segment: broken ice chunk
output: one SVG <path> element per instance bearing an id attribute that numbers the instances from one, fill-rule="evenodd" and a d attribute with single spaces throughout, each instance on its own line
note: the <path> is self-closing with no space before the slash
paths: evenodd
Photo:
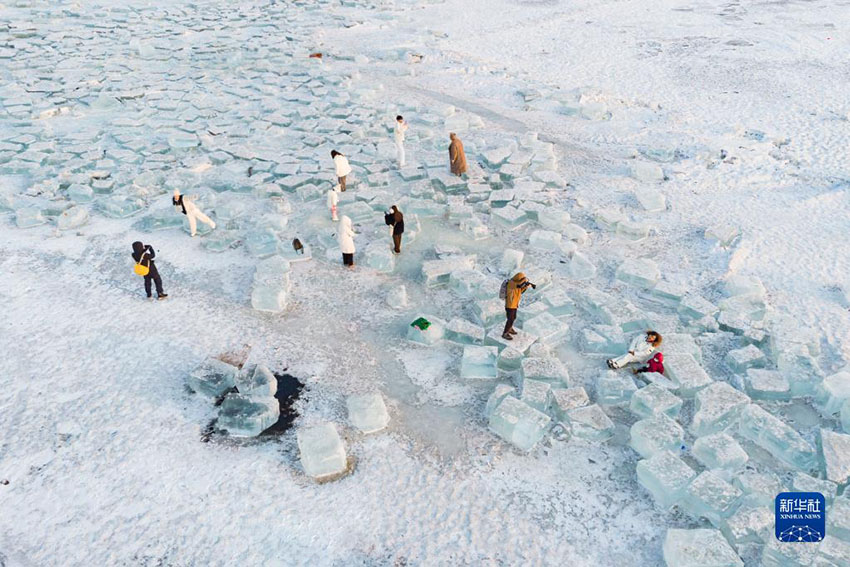
<path id="1" fill-rule="evenodd" d="M 551 357 L 533 357 L 524 359 L 521 365 L 522 375 L 523 379 L 530 379 L 547 382 L 557 386 L 569 386 L 569 376 L 567 370 L 558 358 Z"/>
<path id="2" fill-rule="evenodd" d="M 718 310 L 716 306 L 700 296 L 695 294 L 689 294 L 682 298 L 679 304 L 678 312 L 684 321 L 693 320 L 698 320 L 708 316 L 714 316 Z"/>
<path id="3" fill-rule="evenodd" d="M 624 219 L 617 224 L 615 234 L 621 238 L 635 242 L 638 242 L 644 240 L 649 237 L 650 233 L 653 229 L 652 224 Z"/>
<path id="4" fill-rule="evenodd" d="M 761 559 L 760 567 L 803 567 L 813 565 L 813 561 L 818 551 L 819 543 L 812 543 L 794 542 L 796 543 L 780 542 L 776 537 L 769 537 L 763 547 Z M 830 567 L 839 567 L 834 564 L 826 563 Z"/>
<path id="5" fill-rule="evenodd" d="M 655 188 L 645 187 L 634 192 L 636 198 L 641 207 L 648 212 L 658 212 L 666 210 L 666 199 L 663 193 Z"/>
<path id="6" fill-rule="evenodd" d="M 638 481 L 652 496 L 656 503 L 663 509 L 667 509 L 678 503 L 681 499 L 685 490 L 692 480 L 696 477 L 696 473 L 683 461 L 670 451 L 665 451 L 639 461 L 636 468 Z"/>
<path id="7" fill-rule="evenodd" d="M 406 338 L 412 341 L 427 345 L 432 345 L 438 342 L 444 338 L 445 327 L 443 322 L 433 317 L 420 317 L 408 326 Z M 421 320 L 425 320 L 430 325 L 418 324 Z"/>
<path id="8" fill-rule="evenodd" d="M 277 235 L 273 229 L 269 227 L 259 227 L 248 232 L 245 238 L 245 245 L 249 253 L 258 258 L 264 258 L 277 254 L 280 242 Z"/>
<path id="9" fill-rule="evenodd" d="M 663 170 L 658 164 L 635 161 L 631 167 L 631 176 L 639 181 L 650 183 L 658 183 L 665 180 L 665 175 Z"/>
<path id="10" fill-rule="evenodd" d="M 789 380 L 779 371 L 752 368 L 748 370 L 744 379 L 744 384 L 747 392 L 752 399 L 761 400 L 787 400 L 791 397 Z"/>
<path id="11" fill-rule="evenodd" d="M 846 370 L 842 370 L 823 379 L 821 383 L 816 389 L 816 401 L 823 414 L 828 416 L 839 412 L 846 400 L 850 399 L 850 371 Z"/>
<path id="12" fill-rule="evenodd" d="M 217 398 L 234 386 L 239 371 L 236 367 L 214 358 L 208 358 L 199 366 L 188 375 L 188 385 L 194 391 L 205 396 L 212 398 Z"/>
<path id="13" fill-rule="evenodd" d="M 627 346 L 625 338 L 622 332 L 617 327 L 597 325 L 589 329 L 586 328 L 582 330 L 580 342 L 583 352 L 588 353 L 617 355 L 621 354 L 626 350 Z"/>
<path id="14" fill-rule="evenodd" d="M 843 540 L 850 542 L 850 498 L 845 494 L 843 498 L 839 498 L 834 501 L 827 517 L 827 532 Z"/>
<path id="15" fill-rule="evenodd" d="M 778 476 L 772 473 L 761 473 L 750 471 L 746 471 L 736 475 L 733 479 L 732 483 L 743 491 L 745 495 L 746 501 L 753 504 L 773 508 L 776 495 L 784 490 L 783 485 Z"/>
<path id="16" fill-rule="evenodd" d="M 820 567 L 822 565 L 830 567 L 844 567 L 850 564 L 850 542 L 829 534 L 824 537 L 818 548 L 818 554 L 812 565 Z"/>
<path id="17" fill-rule="evenodd" d="M 600 405 L 619 405 L 629 403 L 631 396 L 635 393 L 637 389 L 633 379 L 625 373 L 620 373 L 613 371 L 607 371 L 600 375 L 597 385 L 597 400 Z"/>
<path id="18" fill-rule="evenodd" d="M 482 344 L 485 336 L 485 329 L 464 319 L 454 318 L 447 323 L 445 330 L 445 339 L 460 344 L 474 345 Z"/>
<path id="19" fill-rule="evenodd" d="M 422 263 L 422 273 L 427 286 L 432 286 L 448 284 L 450 280 L 451 273 L 455 271 L 468 270 L 474 270 L 475 256 L 453 256 L 435 260 L 430 260 Z"/>
<path id="20" fill-rule="evenodd" d="M 550 402 L 551 386 L 549 383 L 531 379 L 523 379 L 522 384 L 522 389 L 521 400 L 533 407 L 543 412 L 548 412 Z"/>
<path id="21" fill-rule="evenodd" d="M 217 425 L 228 432 L 231 436 L 240 437 L 255 437 L 278 421 L 280 413 L 279 401 L 273 397 L 258 397 L 241 394 L 229 393 L 221 405 Z"/>
<path id="22" fill-rule="evenodd" d="M 730 246 L 740 237 L 741 233 L 738 228 L 728 225 L 716 225 L 705 230 L 705 238 L 709 240 L 714 240 L 722 247 L 727 248 Z"/>
<path id="23" fill-rule="evenodd" d="M 850 433 L 850 400 L 847 400 L 843 403 L 840 414 L 840 419 L 843 431 L 846 433 Z"/>
<path id="24" fill-rule="evenodd" d="M 520 352 L 525 353 L 537 340 L 537 336 L 520 329 L 517 334 L 513 335 L 513 340 L 507 340 L 502 337 L 502 329 L 495 327 L 489 331 L 485 337 L 485 344 L 497 347 L 501 349 L 507 347 L 512 347 Z"/>
<path id="25" fill-rule="evenodd" d="M 389 421 L 389 416 L 383 398 L 379 392 L 349 396 L 346 400 L 346 404 L 351 424 L 365 434 L 376 432 L 385 428 Z"/>
<path id="26" fill-rule="evenodd" d="M 516 390 L 514 387 L 504 384 L 498 384 L 488 398 L 487 402 L 486 402 L 484 414 L 489 419 L 493 411 L 502 401 L 506 397 L 509 395 L 516 397 Z"/>
<path id="27" fill-rule="evenodd" d="M 529 237 L 529 246 L 534 249 L 550 251 L 554 251 L 560 248 L 562 238 L 561 234 L 553 231 L 541 230 L 534 230 Z"/>
<path id="28" fill-rule="evenodd" d="M 490 300 L 478 301 L 473 305 L 473 311 L 479 323 L 488 328 L 499 321 L 503 321 L 505 317 L 505 301 L 501 299 L 495 298 Z"/>
<path id="29" fill-rule="evenodd" d="M 685 398 L 691 398 L 700 390 L 713 383 L 713 381 L 691 355 L 687 354 L 670 354 L 665 357 L 665 370 L 667 375 L 676 385 L 679 395 Z"/>
<path id="30" fill-rule="evenodd" d="M 754 404 L 750 404 L 741 411 L 739 423 L 739 434 L 769 452 L 780 461 L 791 467 L 810 472 L 815 466 L 815 452 L 812 446 L 805 440 L 792 428 L 760 407 Z"/>
<path id="31" fill-rule="evenodd" d="M 750 398 L 727 383 L 723 382 L 715 382 L 698 392 L 695 397 L 695 413 L 690 429 L 696 436 L 702 436 L 721 431 L 736 423 L 742 410 L 750 403 Z"/>
<path id="32" fill-rule="evenodd" d="M 667 567 L 743 567 L 744 563 L 725 539 L 720 531 L 715 529 L 696 529 L 692 530 L 678 529 L 668 529 L 663 546 L 663 555 Z"/>
<path id="33" fill-rule="evenodd" d="M 476 295 L 480 287 L 486 283 L 488 279 L 484 274 L 477 270 L 459 270 L 451 273 L 449 279 L 449 285 L 451 289 L 460 295 L 468 297 L 472 297 Z"/>
<path id="34" fill-rule="evenodd" d="M 677 306 L 681 299 L 685 295 L 685 291 L 683 287 L 666 281 L 658 281 L 654 287 L 648 290 L 648 298 L 663 304 L 673 306 Z"/>
<path id="35" fill-rule="evenodd" d="M 619 223 L 626 220 L 626 216 L 619 210 L 607 209 L 600 209 L 594 212 L 594 220 L 602 229 L 614 231 Z"/>
<path id="36" fill-rule="evenodd" d="M 567 211 L 556 209 L 551 207 L 547 207 L 537 213 L 537 222 L 545 229 L 559 233 L 563 233 L 566 228 L 570 225 L 571 217 Z"/>
<path id="37" fill-rule="evenodd" d="M 527 223 L 529 219 L 524 211 L 513 207 L 508 206 L 500 209 L 494 209 L 491 214 L 491 218 L 495 224 L 507 230 L 515 230 Z"/>
<path id="38" fill-rule="evenodd" d="M 613 436 L 615 425 L 598 404 L 591 405 L 572 409 L 566 412 L 567 419 L 570 423 L 573 436 L 592 441 L 603 441 L 608 439 Z"/>
<path id="39" fill-rule="evenodd" d="M 590 401 L 588 395 L 583 387 L 561 388 L 552 388 L 551 394 L 552 396 L 552 407 L 556 418 L 562 421 L 569 421 L 568 412 L 573 409 L 590 405 Z"/>
<path id="40" fill-rule="evenodd" d="M 685 432 L 677 422 L 663 414 L 660 413 L 652 417 L 638 421 L 630 428 L 630 440 L 629 445 L 643 457 L 647 458 L 664 451 L 676 451 L 681 447 Z"/>
<path id="41" fill-rule="evenodd" d="M 586 256 L 579 252 L 572 253 L 572 255 L 567 265 L 567 272 L 572 279 L 580 280 L 589 279 L 595 276 L 596 272 L 596 268 Z"/>
<path id="42" fill-rule="evenodd" d="M 537 336 L 540 341 L 545 344 L 551 346 L 558 344 L 566 338 L 569 331 L 569 327 L 566 323 L 547 312 L 543 312 L 523 323 L 523 331 L 531 334 Z"/>
<path id="43" fill-rule="evenodd" d="M 491 380 L 496 378 L 498 374 L 497 367 L 498 348 L 491 346 L 481 346 L 469 345 L 464 347 L 463 355 L 461 363 L 460 376 L 465 379 L 482 379 Z"/>
<path id="44" fill-rule="evenodd" d="M 499 355 L 498 368 L 508 371 L 514 371 L 520 369 L 521 362 L 524 357 L 524 353 L 512 347 L 507 347 L 502 349 Z"/>
<path id="45" fill-rule="evenodd" d="M 460 226 L 461 231 L 473 240 L 481 240 L 487 238 L 489 235 L 489 228 L 478 217 L 473 217 L 469 218 L 461 219 Z"/>
<path id="46" fill-rule="evenodd" d="M 297 435 L 297 444 L 299 449 L 301 462 L 306 474 L 317 480 L 324 480 L 345 472 L 347 465 L 345 449 L 334 423 L 325 422 L 320 424 L 299 428 Z"/>
<path id="47" fill-rule="evenodd" d="M 379 272 L 388 273 L 393 272 L 395 265 L 395 257 L 392 250 L 386 242 L 378 241 L 374 241 L 367 246 L 364 256 L 366 265 L 374 269 Z"/>
<path id="48" fill-rule="evenodd" d="M 630 410 L 639 417 L 646 418 L 662 413 L 671 418 L 675 419 L 678 415 L 682 405 L 682 400 L 664 388 L 656 384 L 652 383 L 635 392 L 630 399 Z"/>
<path id="49" fill-rule="evenodd" d="M 80 227 L 86 224 L 89 219 L 89 214 L 87 209 L 78 206 L 74 206 L 62 212 L 57 219 L 57 227 L 61 230 L 67 230 Z"/>
<path id="50" fill-rule="evenodd" d="M 620 265 L 615 274 L 616 278 L 624 282 L 638 287 L 649 288 L 654 286 L 660 276 L 660 271 L 656 263 L 650 259 L 640 258 L 629 258 Z"/>
<path id="51" fill-rule="evenodd" d="M 274 397 L 277 391 L 277 380 L 273 373 L 265 365 L 256 365 L 254 368 L 249 370 L 245 369 L 237 375 L 235 385 L 239 393 L 247 396 L 262 397 Z"/>
<path id="52" fill-rule="evenodd" d="M 820 441 L 818 445 L 821 463 L 823 471 L 827 479 L 840 485 L 846 484 L 850 479 L 850 435 L 839 433 L 825 429 L 820 429 Z"/>
<path id="53" fill-rule="evenodd" d="M 398 309 L 406 307 L 408 302 L 406 289 L 403 284 L 392 289 L 387 293 L 386 302 L 389 306 Z"/>
<path id="54" fill-rule="evenodd" d="M 736 546 L 749 543 L 762 543 L 768 540 L 773 534 L 775 519 L 775 513 L 774 509 L 744 502 L 721 526 L 721 530 L 729 542 Z"/>
<path id="55" fill-rule="evenodd" d="M 833 481 L 819 479 L 804 473 L 799 472 L 794 474 L 791 480 L 791 490 L 798 492 L 819 492 L 824 496 L 825 500 L 828 505 L 832 504 L 837 494 L 838 485 Z"/>
<path id="56" fill-rule="evenodd" d="M 528 451 L 532 449 L 536 443 L 542 439 L 550 423 L 550 417 L 515 397 L 508 395 L 502 401 L 493 411 L 489 419 L 489 425 L 491 430 L 504 440 L 510 442 L 521 450 Z"/>
<path id="57" fill-rule="evenodd" d="M 134 215 L 143 209 L 145 203 L 139 199 L 117 195 L 97 202 L 96 204 L 105 216 L 113 218 L 125 218 Z"/>
<path id="58" fill-rule="evenodd" d="M 752 368 L 760 368 L 764 366 L 766 362 L 766 358 L 763 352 L 759 348 L 754 345 L 745 346 L 747 347 L 729 351 L 725 358 L 727 364 L 735 373 L 743 373 Z"/>
<path id="59" fill-rule="evenodd" d="M 722 432 L 698 438 L 694 443 L 692 450 L 693 456 L 704 465 L 724 478 L 729 479 L 742 468 L 748 462 L 748 455 L 737 441 L 725 432 Z"/>

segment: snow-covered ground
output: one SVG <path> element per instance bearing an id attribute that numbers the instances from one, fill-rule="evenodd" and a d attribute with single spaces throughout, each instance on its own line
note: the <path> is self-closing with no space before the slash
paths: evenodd
<path id="1" fill-rule="evenodd" d="M 611 440 L 600 442 L 549 434 L 530 454 L 521 453 L 489 432 L 483 407 L 494 385 L 464 381 L 458 374 L 462 347 L 444 341 L 430 348 L 405 341 L 406 326 L 419 315 L 474 320 L 473 299 L 447 287 L 425 287 L 419 269 L 437 244 L 459 246 L 497 288 L 503 249 L 526 250 L 526 263 L 572 296 L 593 289 L 609 294 L 617 316 L 643 314 L 663 333 L 693 334 L 710 378 L 742 386 L 724 358 L 753 339 L 684 318 L 613 276 L 625 258 L 651 258 L 667 282 L 721 304 L 728 276 L 756 276 L 764 288 L 767 366 L 799 378 L 801 362 L 778 356 L 804 346 L 827 377 L 850 361 L 848 188 L 850 184 L 850 39 L 841 31 L 850 14 L 847 2 L 746 2 L 449 0 L 442 2 L 0 2 L 0 214 L 0 349 L 6 354 L 0 397 L 0 565 L 660 565 L 666 529 L 711 526 L 681 510 L 661 511 L 635 477 L 638 454 L 627 445 L 634 416 L 624 407 L 605 407 L 617 427 Z M 448 131 L 456 128 L 466 144 L 474 179 L 493 180 L 481 157 L 490 148 L 553 145 L 557 163 L 533 162 L 521 177 L 554 169 L 570 186 L 549 185 L 531 200 L 568 213 L 591 237 L 577 248 L 597 268 L 592 275 L 574 273 L 568 253 L 532 250 L 528 239 L 536 223 L 508 232 L 479 203 L 474 213 L 489 226 L 490 237 L 476 242 L 459 230 L 458 219 L 419 214 L 422 229 L 387 275 L 365 265 L 369 242 L 390 242 L 379 210 L 399 202 L 411 229 L 414 209 L 426 201 L 447 202 L 428 180 L 405 182 L 396 172 L 390 125 L 397 112 L 409 119 L 408 160 L 435 178 L 445 163 Z M 251 346 L 249 361 L 294 374 L 306 383 L 295 428 L 326 420 L 337 423 L 355 468 L 335 483 L 315 484 L 302 471 L 294 431 L 251 442 L 201 435 L 216 410 L 186 387 L 186 376 L 205 358 Z M 256 312 L 249 301 L 256 259 L 244 244 L 215 253 L 208 244 L 224 234 L 238 242 L 271 226 L 284 247 L 297 236 L 312 247 L 313 261 L 292 264 L 289 305 L 280 315 Z M 357 158 L 350 199 L 372 200 L 374 216 L 357 224 L 358 268 L 349 272 L 324 246 L 335 230 L 323 201 L 333 173 L 329 150 L 336 147 Z M 192 239 L 182 230 L 140 231 L 139 219 L 173 215 L 169 192 L 176 186 L 196 194 L 220 224 L 213 234 Z M 600 321 L 581 309 L 565 317 L 571 333 L 553 352 L 595 402 L 604 356 L 582 354 L 581 332 Z M 384 395 L 392 418 L 388 430 L 365 437 L 347 424 L 345 396 L 378 390 Z M 817 415 L 810 397 L 761 404 L 815 445 L 819 427 L 842 430 L 835 417 Z M 153 243 L 169 300 L 147 303 L 129 256 L 134 239 Z M 60 232 L 55 217 L 69 206 L 68 186 L 96 184 L 106 171 L 115 184 L 79 207 L 90 214 L 87 224 Z M 292 212 L 260 191 L 268 183 L 286 185 L 291 164 L 318 187 L 284 194 Z M 619 212 L 653 231 L 636 243 L 599 223 L 600 212 Z M 753 471 L 776 473 L 787 488 L 794 472 L 742 438 Z M 101 212 L 111 193 L 141 201 L 139 213 L 112 219 Z M 667 180 L 653 184 L 630 175 L 635 163 L 661 166 Z M 730 228 L 741 236 L 725 248 L 706 238 L 706 229 Z M 748 565 L 762 564 L 762 545 L 745 543 L 737 551 Z M 384 302 L 388 292 L 404 284 L 409 306 L 396 310 Z M 667 201 L 662 211 L 645 211 L 635 195 L 660 195 Z M 34 208 L 48 221 L 30 229 L 15 226 Z M 679 421 L 687 430 L 695 408 L 687 398 Z M 688 451 L 695 438 L 687 432 L 683 459 L 701 471 Z M 452 198 L 450 214 L 468 212 Z M 523 306 L 542 302 L 530 291 Z"/>

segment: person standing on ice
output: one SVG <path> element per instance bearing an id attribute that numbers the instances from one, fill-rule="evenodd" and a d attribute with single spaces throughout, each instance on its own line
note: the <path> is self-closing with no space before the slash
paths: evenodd
<path id="1" fill-rule="evenodd" d="M 346 176 L 351 173 L 352 169 L 346 157 L 346 156 L 335 150 L 331 150 L 331 156 L 334 162 L 336 176 L 342 192 L 346 191 Z"/>
<path id="2" fill-rule="evenodd" d="M 206 215 L 200 210 L 190 198 L 180 193 L 179 189 L 174 189 L 172 202 L 176 209 L 187 217 L 189 224 L 191 237 L 196 236 L 196 229 L 198 220 L 208 225 L 212 229 L 216 229 L 216 224 Z"/>
<path id="3" fill-rule="evenodd" d="M 405 134 L 408 129 L 408 125 L 404 120 L 402 116 L 398 115 L 396 118 L 394 136 L 397 152 L 399 169 L 405 167 L 406 163 L 406 157 L 404 145 L 405 138 Z"/>
<path id="4" fill-rule="evenodd" d="M 518 307 L 523 293 L 530 287 L 536 290 L 536 285 L 528 281 L 524 273 L 519 272 L 511 279 L 506 282 L 504 300 L 505 298 L 506 322 L 502 336 L 503 339 L 509 340 L 513 340 L 513 335 L 518 334 L 513 328 L 513 324 L 516 320 Z"/>
<path id="5" fill-rule="evenodd" d="M 628 352 L 617 358 L 607 360 L 608 367 L 614 369 L 618 369 L 635 362 L 644 363 L 648 361 L 656 349 L 661 345 L 662 339 L 660 334 L 652 330 L 648 330 L 644 335 L 638 335 L 631 341 Z"/>
<path id="6" fill-rule="evenodd" d="M 164 292 L 161 278 L 154 262 L 155 252 L 152 246 L 143 244 L 141 241 L 137 241 L 132 244 L 133 251 L 131 255 L 136 263 L 149 269 L 144 276 L 144 285 L 146 293 L 148 299 L 152 299 L 151 283 L 154 282 L 159 301 L 169 297 Z"/>
<path id="7" fill-rule="evenodd" d="M 385 214 L 385 220 L 386 224 L 392 227 L 392 236 L 394 247 L 393 249 L 395 254 L 401 254 L 401 241 L 404 230 L 404 219 L 403 215 L 396 205 L 392 205 L 391 210 Z"/>
<path id="8" fill-rule="evenodd" d="M 348 216 L 343 215 L 340 220 L 339 228 L 337 236 L 338 243 L 343 257 L 343 264 L 349 268 L 354 268 L 354 257 L 355 249 L 354 238 L 355 234 L 352 227 L 352 221 Z"/>
<path id="9" fill-rule="evenodd" d="M 327 206 L 331 213 L 332 221 L 337 221 L 339 220 L 337 215 L 338 211 L 339 193 L 340 186 L 336 185 L 329 190 L 327 194 Z"/>
<path id="10" fill-rule="evenodd" d="M 450 141 L 449 152 L 451 172 L 455 175 L 460 176 L 467 172 L 467 163 L 464 148 L 462 143 L 455 133 L 450 133 Z"/>

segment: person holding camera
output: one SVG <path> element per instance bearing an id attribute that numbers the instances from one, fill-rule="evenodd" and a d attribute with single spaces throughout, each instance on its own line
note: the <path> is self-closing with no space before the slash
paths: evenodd
<path id="1" fill-rule="evenodd" d="M 518 307 L 523 293 L 530 287 L 536 290 L 536 285 L 530 282 L 526 277 L 524 273 L 519 272 L 509 280 L 506 287 L 505 300 L 506 322 L 502 336 L 503 339 L 509 340 L 513 340 L 513 335 L 518 334 L 513 328 L 513 324 L 516 320 Z"/>

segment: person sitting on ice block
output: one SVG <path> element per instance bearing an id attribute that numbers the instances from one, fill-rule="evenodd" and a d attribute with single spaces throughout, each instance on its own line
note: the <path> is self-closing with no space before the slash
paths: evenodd
<path id="1" fill-rule="evenodd" d="M 632 340 L 627 353 L 617 358 L 607 360 L 608 367 L 614 369 L 619 369 L 631 363 L 645 363 L 651 356 L 654 351 L 660 346 L 662 339 L 660 334 L 652 330 L 648 330 L 644 335 L 638 335 Z"/>
<path id="2" fill-rule="evenodd" d="M 647 366 L 633 369 L 633 373 L 637 374 L 640 373 L 653 373 L 664 374 L 663 353 L 658 352 L 648 361 Z"/>

